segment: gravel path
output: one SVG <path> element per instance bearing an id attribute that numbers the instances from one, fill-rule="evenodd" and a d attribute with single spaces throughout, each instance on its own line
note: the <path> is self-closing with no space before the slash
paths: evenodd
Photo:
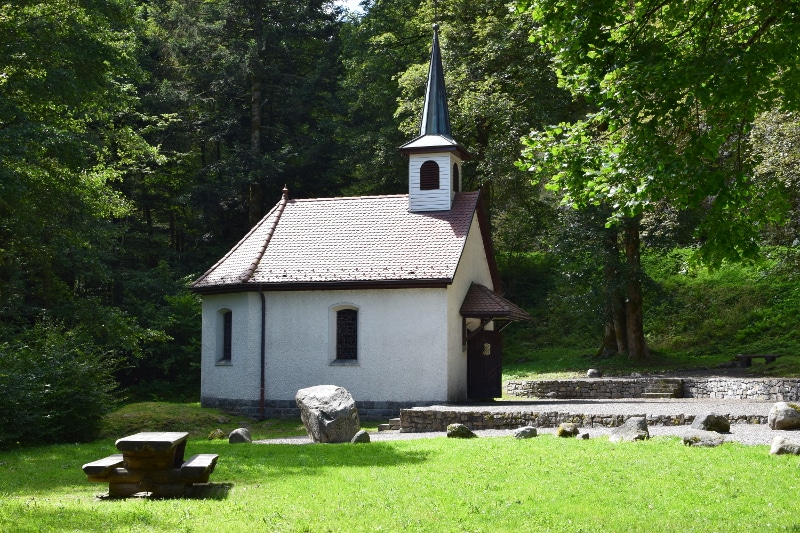
<path id="1" fill-rule="evenodd" d="M 695 416 L 709 412 L 736 417 L 750 415 L 766 416 L 774 403 L 736 400 L 648 399 L 621 400 L 549 400 L 518 402 L 500 402 L 482 405 L 444 405 L 423 408 L 471 412 L 495 412 L 528 410 L 542 412 L 563 412 L 579 414 L 608 415 L 674 415 L 679 414 Z M 773 431 L 765 424 L 736 423 L 731 425 L 731 432 L 725 435 L 725 440 L 751 445 L 770 445 L 774 437 L 783 436 L 794 440 L 800 438 L 797 431 Z M 413 433 L 402 433 L 398 431 L 370 432 L 371 442 L 428 438 L 445 438 L 445 432 Z M 674 426 L 650 425 L 649 430 L 651 437 L 664 436 L 684 436 L 690 429 L 690 425 Z M 259 444 L 308 444 L 312 441 L 306 437 L 254 441 Z M 476 434 L 481 437 L 511 436 L 514 430 L 477 430 Z M 612 428 L 600 427 L 583 428 L 591 438 L 608 435 Z M 540 434 L 555 434 L 555 428 L 536 428 Z"/>

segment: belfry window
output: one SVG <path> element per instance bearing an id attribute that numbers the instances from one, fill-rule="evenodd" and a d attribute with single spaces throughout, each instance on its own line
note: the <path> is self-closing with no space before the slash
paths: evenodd
<path id="1" fill-rule="evenodd" d="M 460 191 L 460 181 L 459 168 L 457 163 L 453 163 L 452 178 L 452 189 L 455 193 Z"/>
<path id="2" fill-rule="evenodd" d="M 428 160 L 421 165 L 420 172 L 420 190 L 436 190 L 440 188 L 439 166 L 435 161 Z"/>

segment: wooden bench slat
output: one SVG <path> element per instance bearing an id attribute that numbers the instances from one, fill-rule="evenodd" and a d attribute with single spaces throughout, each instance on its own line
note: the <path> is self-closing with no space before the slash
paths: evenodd
<path id="1" fill-rule="evenodd" d="M 111 470 L 120 466 L 123 464 L 123 454 L 114 454 L 107 457 L 83 465 L 82 469 L 84 473 L 90 476 L 105 475 Z"/>
<path id="2" fill-rule="evenodd" d="M 198 482 L 204 482 L 208 480 L 208 476 L 213 472 L 218 458 L 218 454 L 197 454 L 185 461 L 181 467 L 181 477 L 187 481 Z"/>

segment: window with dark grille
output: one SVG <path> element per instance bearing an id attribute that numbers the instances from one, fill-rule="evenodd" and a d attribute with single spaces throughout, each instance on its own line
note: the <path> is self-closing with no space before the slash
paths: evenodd
<path id="1" fill-rule="evenodd" d="M 437 163 L 429 160 L 423 163 L 420 169 L 420 190 L 434 190 L 439 189 L 439 167 Z"/>
<path id="2" fill-rule="evenodd" d="M 336 359 L 344 359 L 353 360 L 357 359 L 357 323 L 358 311 L 354 309 L 342 309 L 337 312 L 336 339 Z"/>
<path id="3" fill-rule="evenodd" d="M 232 352 L 232 311 L 227 311 L 223 313 L 223 332 L 222 355 L 222 360 L 231 360 Z"/>
<path id="4" fill-rule="evenodd" d="M 453 163 L 452 182 L 452 191 L 456 192 L 460 191 L 460 185 L 459 181 L 460 179 L 459 172 L 459 168 L 457 163 Z"/>

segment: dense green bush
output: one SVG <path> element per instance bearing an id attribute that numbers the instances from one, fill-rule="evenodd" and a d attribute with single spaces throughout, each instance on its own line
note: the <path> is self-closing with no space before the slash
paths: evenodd
<path id="1" fill-rule="evenodd" d="M 90 441 L 99 433 L 102 417 L 115 406 L 114 395 L 116 384 L 113 378 L 115 362 L 90 341 L 90 336 L 81 330 L 67 330 L 45 319 L 30 330 L 24 331 L 13 341 L 0 344 L 0 419 L 0 448 L 18 444 L 29 444 Z"/>

